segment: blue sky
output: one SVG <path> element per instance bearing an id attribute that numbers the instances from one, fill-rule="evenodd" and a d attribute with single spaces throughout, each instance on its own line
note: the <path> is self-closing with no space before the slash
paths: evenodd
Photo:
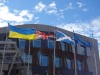
<path id="1" fill-rule="evenodd" d="M 94 38 L 98 40 L 99 46 L 99 51 L 100 49 L 100 0 L 0 0 L 0 27 L 4 27 L 7 26 L 8 21 L 9 23 L 14 25 L 21 24 L 34 24 L 32 23 L 39 24 L 44 24 L 54 26 L 65 29 L 70 31 L 74 30 L 75 32 L 86 36 L 91 37 L 92 31 L 94 35 Z"/>

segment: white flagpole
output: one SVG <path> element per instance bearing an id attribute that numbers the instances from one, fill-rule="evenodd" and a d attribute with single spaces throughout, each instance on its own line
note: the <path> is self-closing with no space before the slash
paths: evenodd
<path id="1" fill-rule="evenodd" d="M 8 39 L 7 34 L 7 30 L 10 30 L 8 29 L 9 25 L 9 22 L 8 25 L 6 32 L 6 41 Z"/>
<path id="2" fill-rule="evenodd" d="M 55 27 L 54 29 L 54 53 L 53 57 L 54 55 L 53 64 L 53 75 L 55 75 L 55 56 L 56 44 L 56 40 L 55 36 L 56 38 L 55 31 Z"/>
<path id="3" fill-rule="evenodd" d="M 42 49 L 40 47 L 40 53 L 39 64 L 41 67 L 41 61 L 42 57 L 41 53 L 42 55 Z"/>
<path id="4" fill-rule="evenodd" d="M 72 47 L 74 54 L 74 61 L 75 71 L 75 75 L 77 75 L 77 65 L 76 54 L 76 46 L 75 41 L 73 46 L 72 44 L 73 48 Z M 73 29 L 73 33 L 74 35 L 74 31 Z"/>
<path id="5" fill-rule="evenodd" d="M 29 61 L 30 49 L 30 39 L 29 42 L 29 46 L 28 57 L 28 64 L 27 71 L 27 75 L 29 75 L 29 70 L 30 66 L 29 65 Z"/>
<path id="6" fill-rule="evenodd" d="M 74 54 L 74 63 L 75 71 L 75 75 L 77 75 L 77 66 L 76 53 L 76 44 L 74 40 L 74 45 L 72 45 L 73 49 L 72 47 Z M 73 32 L 74 35 L 74 30 L 71 32 Z M 72 27 L 70 27 L 71 29 L 72 30 Z M 73 38 L 74 38 L 74 37 L 73 36 Z"/>
<path id="7" fill-rule="evenodd" d="M 96 75 L 98 75 L 97 63 L 95 50 L 94 45 L 93 37 L 94 38 L 93 33 L 92 32 L 92 38 L 93 50 L 95 63 Z"/>

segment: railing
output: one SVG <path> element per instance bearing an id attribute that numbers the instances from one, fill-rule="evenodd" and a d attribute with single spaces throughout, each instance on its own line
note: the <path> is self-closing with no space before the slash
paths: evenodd
<path id="1" fill-rule="evenodd" d="M 16 42 L 8 41 L 0 41 L 0 64 L 3 63 L 3 64 L 8 63 L 12 63 L 14 56 L 20 52 L 17 50 Z M 21 61 L 18 56 L 18 55 L 14 58 L 16 58 L 15 61 L 15 63 L 20 63 Z"/>
<path id="2" fill-rule="evenodd" d="M 11 69 L 12 71 L 13 64 L 18 63 L 20 63 L 21 62 L 18 55 L 19 55 L 19 52 L 16 45 L 16 42 L 10 41 L 0 41 L 0 60 L 1 68 L 0 66 L 1 72 L 2 73 L 3 72 L 3 68 L 5 64 L 10 64 L 10 66 L 9 70 L 8 75 L 10 75 Z"/>

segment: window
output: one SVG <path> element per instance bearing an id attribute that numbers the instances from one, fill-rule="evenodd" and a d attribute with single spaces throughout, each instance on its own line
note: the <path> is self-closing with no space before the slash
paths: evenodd
<path id="1" fill-rule="evenodd" d="M 29 55 L 25 53 L 22 53 L 21 57 L 24 63 L 30 63 L 31 65 L 32 61 L 32 55 Z"/>
<path id="2" fill-rule="evenodd" d="M 42 66 L 48 66 L 48 56 L 42 55 L 41 56 L 41 62 Z"/>
<path id="3" fill-rule="evenodd" d="M 66 59 L 66 66 L 69 70 L 70 69 L 72 68 L 72 61 L 70 59 Z"/>
<path id="4" fill-rule="evenodd" d="M 77 64 L 78 70 L 82 70 L 82 62 L 78 60 L 77 59 Z"/>
<path id="5" fill-rule="evenodd" d="M 58 69 L 60 66 L 60 58 L 59 57 L 55 57 L 55 65 Z"/>
<path id="6" fill-rule="evenodd" d="M 25 61 L 29 63 L 32 63 L 32 55 L 25 55 Z"/>
<path id="7" fill-rule="evenodd" d="M 19 48 L 24 49 L 25 47 L 25 45 L 26 41 L 22 39 L 19 39 Z"/>
<path id="8" fill-rule="evenodd" d="M 68 43 L 66 47 L 68 52 L 73 52 L 74 48 L 75 49 L 74 45 L 69 44 Z"/>
<path id="9" fill-rule="evenodd" d="M 86 48 L 87 56 L 91 56 L 91 48 L 88 47 Z"/>
<path id="10" fill-rule="evenodd" d="M 65 50 L 68 51 L 68 44 L 65 44 Z"/>
<path id="11" fill-rule="evenodd" d="M 54 49 L 54 41 L 52 40 L 48 40 L 48 48 Z"/>
<path id="12" fill-rule="evenodd" d="M 78 54 L 85 55 L 86 54 L 85 50 L 86 52 L 86 47 L 85 47 L 81 45 L 82 46 L 78 45 L 77 46 L 77 50 Z"/>
<path id="13" fill-rule="evenodd" d="M 61 42 L 60 41 L 61 45 L 61 50 L 64 51 L 65 51 L 65 43 Z"/>
<path id="14" fill-rule="evenodd" d="M 34 40 L 33 43 L 33 47 L 41 47 L 41 40 Z"/>
<path id="15" fill-rule="evenodd" d="M 39 50 L 38 52 L 38 59 L 40 66 L 41 64 L 41 54 Z"/>

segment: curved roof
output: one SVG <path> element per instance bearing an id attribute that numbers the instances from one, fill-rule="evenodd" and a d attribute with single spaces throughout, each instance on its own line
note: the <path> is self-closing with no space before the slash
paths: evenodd
<path id="1" fill-rule="evenodd" d="M 68 31 L 60 28 L 48 25 L 38 24 L 25 24 L 21 25 L 15 25 L 16 27 L 23 28 L 35 28 L 37 30 L 43 31 L 47 31 L 54 32 L 55 29 L 63 32 L 67 34 L 67 35 L 72 37 L 73 33 L 73 32 Z M 8 33 L 9 32 L 9 28 L 7 27 L 2 27 L 4 28 L 0 28 L 0 33 Z M 84 38 L 90 40 L 92 40 L 90 38 L 85 36 L 81 35 L 83 39 Z M 80 35 L 79 33 L 78 35 Z"/>

